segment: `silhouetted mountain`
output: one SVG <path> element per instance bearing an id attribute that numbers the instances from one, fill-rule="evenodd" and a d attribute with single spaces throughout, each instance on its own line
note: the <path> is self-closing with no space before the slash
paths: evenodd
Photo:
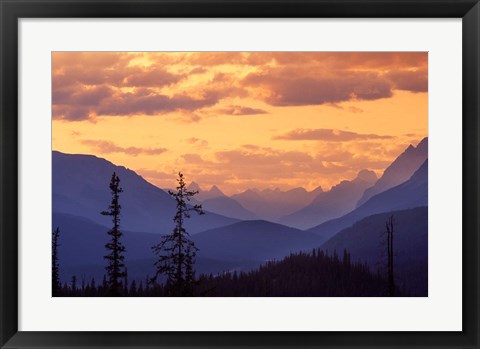
<path id="1" fill-rule="evenodd" d="M 366 190 L 365 191 L 361 199 L 357 203 L 356 207 L 360 206 L 373 196 L 379 193 L 389 189 L 406 181 L 411 177 L 420 166 L 424 163 L 428 156 L 428 138 L 424 138 L 415 148 L 411 144 L 403 153 L 399 155 L 385 171 L 378 181 L 371 187 Z"/>
<path id="2" fill-rule="evenodd" d="M 207 192 L 205 192 L 209 194 L 208 195 L 205 199 L 204 197 L 203 200 L 225 196 L 223 192 L 215 185 L 213 186 L 212 186 L 210 190 Z"/>
<path id="3" fill-rule="evenodd" d="M 233 199 L 225 196 L 216 197 L 207 199 L 201 203 L 204 209 L 224 216 L 242 220 L 254 220 L 259 218 L 255 214 L 247 210 L 239 203 Z"/>
<path id="4" fill-rule="evenodd" d="M 221 197 L 225 197 L 225 195 L 216 185 L 212 186 L 210 190 L 203 190 L 198 183 L 194 182 L 190 182 L 192 183 L 186 187 L 191 191 L 198 191 L 198 195 L 195 195 L 195 200 L 202 202 L 209 199 Z"/>
<path id="5" fill-rule="evenodd" d="M 110 202 L 110 194 L 108 186 L 112 174 L 114 170 L 120 178 L 120 186 L 125 190 L 120 196 L 122 227 L 127 230 L 167 234 L 174 228 L 173 217 L 175 213 L 175 201 L 168 193 L 149 183 L 133 171 L 121 166 L 117 166 L 106 160 L 90 155 L 79 155 L 65 154 L 54 151 L 53 155 L 53 212 L 67 213 L 88 218 L 100 224 L 109 226 L 110 222 L 109 217 L 103 216 L 99 212 L 106 210 Z M 237 220 L 208 212 L 200 217 L 193 214 L 186 224 L 187 230 L 191 233 L 235 223 Z"/>
<path id="6" fill-rule="evenodd" d="M 249 189 L 239 194 L 232 195 L 231 198 L 238 202 L 245 208 L 252 212 L 255 212 L 263 218 L 263 213 L 258 211 L 263 211 L 264 206 L 268 206 L 265 200 L 260 196 L 256 190 Z"/>
<path id="7" fill-rule="evenodd" d="M 333 218 L 339 217 L 355 208 L 355 204 L 365 190 L 373 184 L 377 179 L 374 172 L 366 170 L 360 171 L 355 179 L 351 181 L 343 181 L 330 189 L 330 191 L 321 193 L 308 205 L 298 211 L 279 219 L 279 223 L 289 226 L 301 229 L 307 229 Z"/>
<path id="8" fill-rule="evenodd" d="M 109 227 L 98 224 L 87 218 L 77 216 L 63 213 L 54 212 L 52 216 L 52 223 L 53 227 L 59 227 L 60 231 L 60 241 L 61 247 L 59 247 L 60 263 L 62 267 L 70 266 L 93 265 L 105 265 L 103 257 L 106 253 L 105 245 L 109 240 L 107 233 Z M 158 234 L 145 233 L 128 231 L 120 227 L 123 234 L 122 240 L 127 250 L 125 255 L 127 260 L 154 258 L 153 254 L 150 247 L 154 244 L 159 242 L 160 238 Z"/>
<path id="9" fill-rule="evenodd" d="M 240 203 L 243 207 L 252 212 L 253 212 L 262 219 L 272 221 L 276 221 L 281 217 L 297 210 L 307 205 L 318 195 L 324 191 L 319 187 L 309 192 L 303 188 L 296 188 L 285 191 L 281 191 L 280 189 L 267 189 L 261 190 L 253 189 L 249 189 L 241 193 L 232 196 L 230 197 Z"/>
<path id="10" fill-rule="evenodd" d="M 210 190 L 206 191 L 203 190 L 198 183 L 192 182 L 188 187 L 189 190 L 194 191 L 198 191 L 198 193 L 191 201 L 192 204 L 201 204 L 204 210 L 227 217 L 243 220 L 252 220 L 259 218 L 253 213 L 244 208 L 240 203 L 231 198 L 226 196 L 216 185 L 212 186 Z"/>
<path id="11" fill-rule="evenodd" d="M 98 224 L 86 218 L 62 213 L 53 213 L 52 220 L 52 226 L 60 228 L 59 252 L 61 281 L 70 281 L 71 276 L 76 275 L 79 280 L 83 276 L 89 283 L 93 276 L 98 284 L 105 273 L 105 261 L 103 257 L 106 253 L 105 244 L 109 239 L 107 232 L 109 228 Z M 147 274 L 153 275 L 154 269 L 153 263 L 156 259 L 151 249 L 152 246 L 160 241 L 160 235 L 154 234 L 128 231 L 121 229 L 123 234 L 122 241 L 126 248 L 125 261 L 130 279 L 144 280 Z M 225 271 L 234 271 L 249 270 L 260 264 L 254 261 L 228 261 L 214 260 L 208 257 L 204 258 L 199 256 L 195 266 L 197 273 L 219 273 Z"/>
<path id="12" fill-rule="evenodd" d="M 265 221 L 258 220 L 256 221 L 246 221 L 233 224 L 229 226 L 213 229 L 196 234 L 192 238 L 199 249 L 198 256 L 224 260 L 249 260 L 264 261 L 274 259 L 279 259 L 293 252 L 311 248 L 320 245 L 322 239 L 315 234 Z"/>
<path id="13" fill-rule="evenodd" d="M 413 209 L 397 211 L 372 215 L 357 222 L 352 226 L 341 231 L 321 246 L 322 250 L 335 251 L 342 251 L 346 248 L 351 255 L 352 261 L 367 262 L 373 272 L 379 269 L 385 275 L 387 259 L 385 223 L 392 214 L 394 218 L 394 261 L 395 281 L 398 286 L 404 285 L 412 296 L 428 296 L 428 207 L 419 207 Z"/>
<path id="14" fill-rule="evenodd" d="M 369 199 L 366 203 L 347 214 L 337 219 L 330 220 L 308 230 L 323 237 L 325 241 L 341 230 L 351 226 L 360 219 L 379 213 L 406 209 L 424 206 L 428 206 L 428 159 L 423 164 L 412 176 L 409 180 L 399 185 L 381 193 Z"/>
<path id="15" fill-rule="evenodd" d="M 201 189 L 198 183 L 194 181 L 192 181 L 187 187 L 188 190 L 192 191 L 196 191 L 200 192 L 201 190 Z"/>

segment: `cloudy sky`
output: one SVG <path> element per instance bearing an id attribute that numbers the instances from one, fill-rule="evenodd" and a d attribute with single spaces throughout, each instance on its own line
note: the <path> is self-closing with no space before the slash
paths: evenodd
<path id="1" fill-rule="evenodd" d="M 326 189 L 344 179 L 352 179 L 360 169 L 372 169 L 380 175 L 388 164 L 410 144 L 416 145 L 427 134 L 428 118 L 428 55 L 423 53 L 226 52 L 165 53 L 61 52 L 53 52 L 52 57 L 52 89 L 53 149 L 68 153 L 93 154 L 134 170 L 159 187 L 173 187 L 175 175 L 179 170 L 205 188 L 215 184 L 229 194 L 253 187 L 286 189 L 299 186 L 312 189 L 320 185 Z"/>

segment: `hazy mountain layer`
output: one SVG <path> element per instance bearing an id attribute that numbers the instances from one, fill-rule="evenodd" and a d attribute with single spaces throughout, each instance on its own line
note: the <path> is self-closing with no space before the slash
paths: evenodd
<path id="1" fill-rule="evenodd" d="M 117 166 L 106 160 L 90 155 L 72 155 L 53 151 L 53 211 L 67 213 L 88 218 L 100 224 L 109 225 L 109 218 L 101 215 L 100 212 L 106 210 L 111 201 L 111 196 L 108 186 L 114 170 L 121 180 L 120 185 L 124 191 L 120 196 L 122 226 L 127 230 L 166 234 L 174 228 L 173 218 L 175 211 L 175 201 L 168 193 L 149 183 L 133 171 L 121 166 Z M 238 220 L 208 212 L 200 217 L 194 214 L 187 222 L 186 226 L 189 232 L 193 233 L 234 223 Z"/>
<path id="2" fill-rule="evenodd" d="M 200 256 L 216 259 L 227 260 L 250 260 L 263 261 L 282 258 L 290 253 L 319 246 L 322 241 L 321 237 L 309 232 L 305 232 L 300 230 L 265 221 L 244 221 L 227 226 L 214 229 L 199 233 L 192 237 L 196 245 L 200 250 L 198 254 Z"/>
<path id="3" fill-rule="evenodd" d="M 323 192 L 320 186 L 314 190 L 309 192 L 303 188 L 296 188 L 286 191 L 282 191 L 279 189 L 266 189 L 264 190 L 250 189 L 238 194 L 232 195 L 231 198 L 237 201 L 245 208 L 251 212 L 254 212 L 259 218 L 275 222 L 281 217 L 290 213 L 294 212 L 307 205 L 318 195 Z"/>
<path id="4" fill-rule="evenodd" d="M 353 181 L 344 181 L 333 187 L 327 192 L 320 193 L 310 204 L 298 211 L 279 219 L 278 222 L 285 225 L 295 227 L 301 229 L 307 229 L 324 222 L 330 219 L 339 217 L 355 208 L 355 204 L 365 190 L 373 184 L 377 179 L 375 173 L 371 171 L 362 170 Z"/>
<path id="5" fill-rule="evenodd" d="M 244 208 L 242 205 L 235 200 L 225 196 L 220 196 L 222 197 L 217 197 L 208 199 L 200 203 L 204 209 L 224 216 L 233 218 L 241 220 L 257 220 L 258 216 Z"/>
<path id="6" fill-rule="evenodd" d="M 415 148 L 411 144 L 403 153 L 399 155 L 385 171 L 378 181 L 370 188 L 366 190 L 359 201 L 356 206 L 359 207 L 369 199 L 375 195 L 402 183 L 409 179 L 415 172 L 425 161 L 428 157 L 428 138 L 424 138 Z"/>
<path id="7" fill-rule="evenodd" d="M 428 296 L 428 210 L 426 206 L 412 209 L 397 211 L 372 215 L 357 222 L 352 226 L 341 231 L 320 247 L 331 252 L 335 250 L 341 255 L 344 249 L 348 250 L 351 255 L 352 261 L 366 262 L 373 271 L 380 270 L 381 274 L 386 274 L 387 248 L 386 242 L 385 223 L 389 217 L 394 216 L 394 268 L 395 280 L 398 287 L 404 286 L 414 296 Z"/>
<path id="8" fill-rule="evenodd" d="M 191 191 L 196 191 L 199 193 L 194 198 L 193 203 L 202 205 L 203 209 L 221 215 L 241 220 L 253 220 L 258 219 L 258 216 L 246 209 L 239 203 L 235 200 L 227 196 L 216 186 L 212 186 L 210 190 L 203 190 L 197 182 L 193 182 L 188 185 L 188 189 Z"/>
<path id="9" fill-rule="evenodd" d="M 423 164 L 414 174 L 409 180 L 399 185 L 377 195 L 368 200 L 366 203 L 347 214 L 337 219 L 330 220 L 308 230 L 321 236 L 325 239 L 328 239 L 341 230 L 349 227 L 357 221 L 368 216 L 379 213 L 412 208 L 423 206 L 428 206 L 428 159 Z"/>
<path id="10" fill-rule="evenodd" d="M 100 225 L 86 218 L 60 213 L 53 213 L 53 226 L 60 228 L 59 249 L 60 271 L 62 281 L 69 281 L 74 274 L 80 284 L 82 276 L 88 283 L 93 276 L 99 283 L 105 273 L 104 268 L 106 263 L 103 257 L 106 253 L 105 245 L 109 239 L 107 232 L 109 228 Z M 126 231 L 122 229 L 122 241 L 126 248 L 125 261 L 130 279 L 144 280 L 147 274 L 152 275 L 154 271 L 154 264 L 155 256 L 150 248 L 160 241 L 160 236 L 156 234 Z M 216 260 L 206 257 L 198 256 L 196 264 L 197 273 L 218 273 L 223 271 L 248 270 L 257 266 L 259 262 L 246 260 L 238 261 L 226 261 Z"/>

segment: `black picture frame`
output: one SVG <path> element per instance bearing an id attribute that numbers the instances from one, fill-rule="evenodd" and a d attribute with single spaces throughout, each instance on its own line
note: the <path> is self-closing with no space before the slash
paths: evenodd
<path id="1" fill-rule="evenodd" d="M 0 295 L 1 309 L 0 340 L 1 348 L 88 348 L 118 347 L 161 348 L 174 347 L 263 348 L 267 347 L 354 348 L 380 347 L 385 348 L 479 348 L 479 232 L 478 209 L 479 189 L 478 185 L 479 167 L 479 118 L 480 6 L 477 0 L 343 0 L 232 0 L 228 1 L 210 0 L 127 0 L 110 1 L 72 0 L 28 0 L 24 1 L 0 0 L 1 22 L 1 86 L 0 103 L 1 107 L 0 128 L 1 159 L 0 178 L 0 222 L 1 268 Z M 459 332 L 22 332 L 18 331 L 18 166 L 18 19 L 23 18 L 101 18 L 120 17 L 124 18 L 173 17 L 191 18 L 196 17 L 250 18 L 291 17 L 301 18 L 314 17 L 418 18 L 423 17 L 462 18 L 463 24 L 463 160 L 463 330 Z"/>

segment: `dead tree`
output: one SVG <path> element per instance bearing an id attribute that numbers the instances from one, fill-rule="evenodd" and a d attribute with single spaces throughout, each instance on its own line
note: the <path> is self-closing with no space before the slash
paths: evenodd
<path id="1" fill-rule="evenodd" d="M 394 218 L 392 214 L 387 220 L 385 226 L 386 224 L 387 244 L 387 285 L 388 295 L 391 297 L 395 296 L 395 289 L 394 266 L 394 247 L 393 243 L 394 237 Z"/>

